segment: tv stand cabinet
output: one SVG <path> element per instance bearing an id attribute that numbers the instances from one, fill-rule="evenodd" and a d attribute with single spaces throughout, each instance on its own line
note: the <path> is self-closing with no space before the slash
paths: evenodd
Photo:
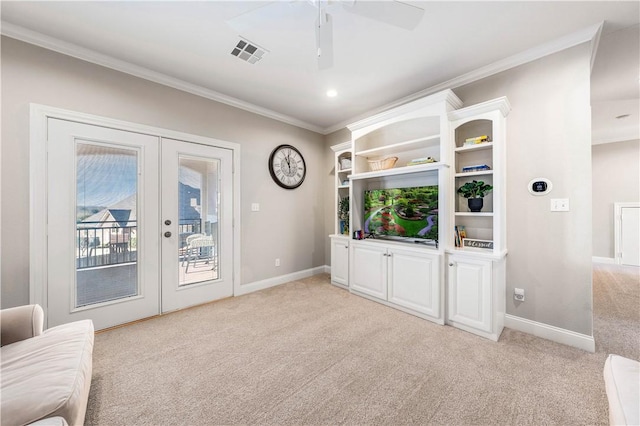
<path id="1" fill-rule="evenodd" d="M 350 275 L 351 291 L 356 293 L 440 324 L 444 324 L 444 320 L 441 314 L 441 265 L 443 257 L 438 251 L 408 246 L 406 244 L 366 240 L 351 242 L 351 262 Z"/>

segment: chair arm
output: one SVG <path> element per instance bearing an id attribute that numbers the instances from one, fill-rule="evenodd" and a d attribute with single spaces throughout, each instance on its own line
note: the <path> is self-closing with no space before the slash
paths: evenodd
<path id="1" fill-rule="evenodd" d="M 5 309 L 0 311 L 0 346 L 4 346 L 22 340 L 40 335 L 43 331 L 44 314 L 42 308 L 38 305 L 26 305 L 18 307 Z"/>

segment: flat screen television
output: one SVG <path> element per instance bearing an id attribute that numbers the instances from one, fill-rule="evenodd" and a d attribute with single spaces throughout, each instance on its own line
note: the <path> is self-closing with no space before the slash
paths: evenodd
<path id="1" fill-rule="evenodd" d="M 427 186 L 385 189 L 364 190 L 364 234 L 374 238 L 381 238 L 403 240 L 415 242 L 430 243 L 437 245 L 438 235 L 438 185 Z"/>

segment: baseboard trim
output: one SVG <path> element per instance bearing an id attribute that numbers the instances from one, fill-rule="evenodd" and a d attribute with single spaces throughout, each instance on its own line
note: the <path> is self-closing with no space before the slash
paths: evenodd
<path id="1" fill-rule="evenodd" d="M 557 327 L 515 316 L 506 314 L 504 326 L 515 330 L 530 334 L 556 342 L 581 349 L 593 353 L 595 352 L 595 341 L 593 337 Z"/>
<path id="2" fill-rule="evenodd" d="M 324 273 L 331 274 L 331 266 L 329 265 L 324 265 Z"/>
<path id="3" fill-rule="evenodd" d="M 304 270 L 267 279 L 239 285 L 235 292 L 234 296 L 238 296 L 269 288 L 292 281 L 310 277 L 318 274 L 325 273 L 326 269 L 326 265 Z"/>
<path id="4" fill-rule="evenodd" d="M 592 258 L 592 262 L 594 263 L 611 264 L 615 264 L 616 262 L 614 258 L 611 258 L 594 256 Z"/>

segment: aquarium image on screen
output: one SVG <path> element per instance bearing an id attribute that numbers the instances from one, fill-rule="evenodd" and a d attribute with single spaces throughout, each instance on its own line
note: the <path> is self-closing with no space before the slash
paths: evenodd
<path id="1" fill-rule="evenodd" d="M 429 186 L 389 189 L 377 189 L 364 191 L 364 233 L 376 237 L 389 237 L 413 239 L 421 239 L 437 241 L 438 237 L 438 185 Z"/>

